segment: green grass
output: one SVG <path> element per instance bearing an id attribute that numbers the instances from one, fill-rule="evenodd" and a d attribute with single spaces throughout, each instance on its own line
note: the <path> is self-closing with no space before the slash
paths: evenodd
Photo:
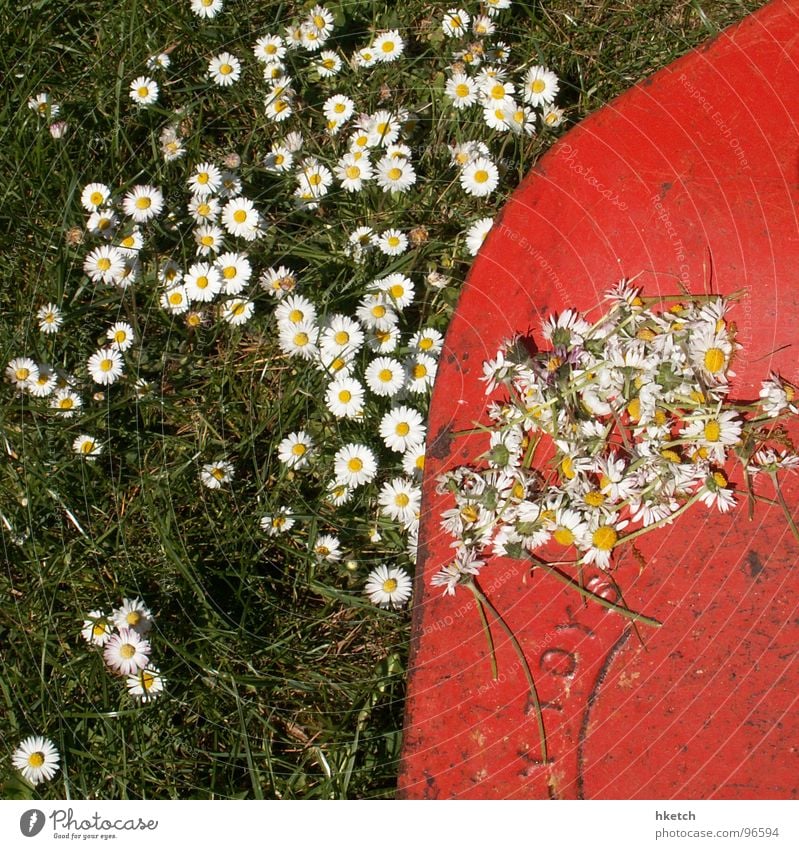
<path id="1" fill-rule="evenodd" d="M 385 561 L 413 569 L 399 525 L 380 518 L 381 542 L 369 541 L 378 519 L 375 488 L 365 488 L 343 509 L 322 502 L 333 450 L 343 442 L 364 439 L 364 425 L 334 419 L 319 408 L 326 375 L 278 350 L 269 296 L 256 294 L 256 315 L 243 329 L 210 322 L 194 330 L 166 316 L 146 279 L 127 291 L 93 286 L 83 274 L 81 188 L 94 179 L 122 189 L 143 181 L 163 186 L 170 209 L 185 203 L 184 179 L 190 164 L 238 153 L 245 190 L 269 219 L 270 233 L 253 248 L 254 267 L 285 264 L 299 272 L 302 290 L 325 312 L 352 312 L 370 279 L 399 269 L 416 281 L 418 299 L 403 321 L 404 338 L 422 325 L 445 329 L 470 261 L 462 245 L 467 223 L 491 214 L 562 129 L 527 138 L 491 134 L 478 119 L 454 115 L 442 95 L 450 45 L 443 43 L 428 3 L 329 3 L 340 22 L 337 43 L 348 55 L 373 32 L 397 26 L 410 42 L 401 75 L 393 64 L 364 75 L 311 81 L 296 55 L 287 60 L 305 107 L 290 127 L 308 133 L 308 152 L 326 160 L 330 146 L 311 130 L 326 96 L 341 90 L 366 110 L 401 103 L 420 112 L 420 126 L 411 142 L 420 179 L 413 193 L 393 199 L 374 188 L 352 196 L 339 193 L 314 212 L 293 211 L 290 178 L 266 174 L 258 163 L 284 131 L 263 116 L 263 88 L 249 50 L 256 37 L 301 14 L 299 3 L 235 3 L 215 20 L 200 25 L 185 3 L 40 1 L 0 13 L 3 75 L 0 230 L 0 366 L 20 354 L 78 372 L 112 320 L 129 320 L 139 338 L 127 371 L 150 382 L 150 393 L 136 402 L 130 380 L 92 402 L 85 375 L 82 415 L 60 421 L 35 400 L 0 386 L 0 600 L 0 791 L 4 797 L 137 798 L 355 798 L 392 796 L 400 747 L 410 613 L 378 610 L 362 594 L 370 568 Z M 557 3 L 515 3 L 498 21 L 498 36 L 512 48 L 511 66 L 542 63 L 559 73 L 568 126 L 761 4 L 723 1 Z M 165 694 L 151 704 L 138 707 L 79 634 L 86 613 L 141 596 L 157 616 L 152 655 L 167 679 Z M 492 198 L 477 202 L 460 191 L 447 161 L 449 141 L 482 138 L 510 165 Z M 427 237 L 406 254 L 356 266 L 342 253 L 342 234 L 367 221 L 379 227 L 427 227 Z M 54 780 L 32 790 L 10 766 L 10 754 L 22 738 L 35 732 L 51 737 L 62 754 L 62 769 Z M 158 106 L 134 109 L 126 90 L 151 53 L 175 47 Z M 318 465 L 308 473 L 291 473 L 277 461 L 276 446 L 285 433 L 306 427 L 322 448 Z M 207 57 L 227 47 L 245 61 L 244 82 L 225 92 L 204 82 Z M 60 102 L 70 130 L 64 140 L 53 139 L 25 102 L 44 89 Z M 182 107 L 186 158 L 165 164 L 158 153 L 158 132 Z M 199 464 L 225 455 L 235 461 L 236 476 L 231 487 L 211 492 L 198 483 Z M 270 539 L 257 527 L 260 515 L 285 503 L 298 520 L 291 534 Z M 319 562 L 309 551 L 318 533 L 339 533 L 346 553 L 341 562 Z M 48 300 L 63 306 L 66 325 L 53 337 L 37 332 L 35 310 Z M 184 262 L 191 262 L 191 233 L 160 229 L 152 239 Z M 94 432 L 109 444 L 97 462 L 85 462 L 70 450 L 75 435 Z M 431 269 L 448 274 L 447 288 L 424 287 Z M 375 423 L 387 404 L 370 398 L 365 420 Z M 380 460 L 389 475 L 397 474 L 396 459 L 383 449 Z"/>

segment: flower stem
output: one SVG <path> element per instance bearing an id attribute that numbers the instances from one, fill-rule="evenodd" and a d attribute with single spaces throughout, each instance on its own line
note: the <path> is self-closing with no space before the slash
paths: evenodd
<path id="1" fill-rule="evenodd" d="M 777 474 L 776 472 L 771 472 L 770 475 L 772 479 L 779 504 L 782 509 L 788 524 L 795 538 L 799 541 L 799 531 L 791 514 L 780 487 Z"/>
<path id="2" fill-rule="evenodd" d="M 480 594 L 478 594 L 474 585 L 470 580 L 467 584 L 475 596 L 483 630 L 488 644 L 492 673 L 492 677 L 495 682 L 498 678 L 498 672 L 494 641 L 485 612 L 485 608 Z"/>
<path id="3" fill-rule="evenodd" d="M 472 578 L 465 583 L 471 590 L 479 604 L 490 610 L 499 625 L 510 641 L 522 665 L 528 685 L 537 721 L 542 761 L 545 765 L 549 760 L 547 742 L 540 699 L 537 690 L 532 673 L 523 650 L 518 640 L 499 612 L 481 591 Z"/>
<path id="4" fill-rule="evenodd" d="M 538 558 L 532 557 L 533 563 L 561 582 L 575 590 L 581 595 L 608 609 L 616 612 L 634 622 L 639 621 L 656 628 L 660 627 L 662 623 L 655 619 L 609 601 L 583 587 L 567 575 Z"/>

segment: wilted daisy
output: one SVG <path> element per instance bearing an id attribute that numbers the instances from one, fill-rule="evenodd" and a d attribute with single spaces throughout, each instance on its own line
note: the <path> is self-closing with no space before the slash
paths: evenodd
<path id="1" fill-rule="evenodd" d="M 144 703 L 158 697 L 163 690 L 164 686 L 164 679 L 157 667 L 149 665 L 133 674 L 127 677 L 126 684 L 129 694 Z"/>
<path id="2" fill-rule="evenodd" d="M 127 629 L 135 631 L 142 636 L 146 635 L 152 628 L 154 619 L 150 610 L 139 598 L 132 599 L 124 598 L 121 606 L 113 610 L 111 618 L 114 626 L 119 630 Z"/>
<path id="3" fill-rule="evenodd" d="M 163 196 L 160 190 L 148 185 L 138 185 L 125 195 L 122 203 L 123 211 L 137 223 L 143 223 L 159 215 L 163 208 Z"/>
<path id="4" fill-rule="evenodd" d="M 199 17 L 206 19 L 212 19 L 216 17 L 219 12 L 223 10 L 223 0 L 191 0 L 190 6 L 193 13 Z"/>
<path id="5" fill-rule="evenodd" d="M 398 608 L 403 606 L 411 596 L 412 590 L 412 581 L 407 572 L 400 568 L 381 565 L 372 570 L 369 575 L 365 587 L 365 592 L 374 604 L 384 608 Z"/>
<path id="6" fill-rule="evenodd" d="M 90 252 L 86 257 L 83 264 L 83 270 L 93 282 L 100 282 L 112 285 L 122 277 L 125 267 L 125 256 L 118 248 L 110 245 L 101 245 Z"/>
<path id="7" fill-rule="evenodd" d="M 370 482 L 377 475 L 377 462 L 374 454 L 367 446 L 357 443 L 348 443 L 336 452 L 334 459 L 334 472 L 336 479 L 349 487 L 354 488 Z"/>
<path id="8" fill-rule="evenodd" d="M 94 212 L 108 203 L 111 193 L 109 187 L 103 183 L 93 182 L 86 185 L 81 194 L 81 203 L 84 209 L 89 213 Z"/>
<path id="9" fill-rule="evenodd" d="M 222 460 L 204 464 L 201 469 L 200 476 L 201 481 L 208 489 L 220 489 L 223 485 L 231 482 L 235 471 L 233 465 L 228 461 Z"/>
<path id="10" fill-rule="evenodd" d="M 233 55 L 227 52 L 224 52 L 210 59 L 208 66 L 208 74 L 211 79 L 216 85 L 225 87 L 231 85 L 238 80 L 241 74 L 241 66 L 239 60 Z"/>
<path id="11" fill-rule="evenodd" d="M 52 334 L 57 332 L 63 323 L 63 317 L 61 311 L 55 304 L 47 303 L 38 309 L 37 316 L 40 332 L 47 334 Z"/>
<path id="12" fill-rule="evenodd" d="M 156 82 L 149 77 L 141 76 L 133 80 L 130 86 L 129 93 L 131 99 L 137 104 L 141 106 L 146 106 L 156 102 L 158 98 L 159 88 Z"/>
<path id="13" fill-rule="evenodd" d="M 495 164 L 489 159 L 485 157 L 478 157 L 463 168 L 460 175 L 460 184 L 466 193 L 476 197 L 482 197 L 486 196 L 496 189 L 499 181 L 499 173 Z"/>
<path id="14" fill-rule="evenodd" d="M 292 469 L 299 469 L 308 465 L 314 446 L 313 440 L 305 431 L 299 431 L 291 433 L 278 444 L 278 459 Z"/>
<path id="15" fill-rule="evenodd" d="M 163 129 L 159 137 L 162 155 L 167 163 L 181 158 L 186 152 L 182 138 L 175 127 L 169 126 Z"/>
<path id="16" fill-rule="evenodd" d="M 124 366 L 122 357 L 119 351 L 111 347 L 104 347 L 96 351 L 88 360 L 87 367 L 94 382 L 103 385 L 113 384 L 123 374 Z"/>
<path id="17" fill-rule="evenodd" d="M 112 635 L 106 643 L 104 649 L 104 656 L 105 662 L 112 670 L 118 674 L 127 676 L 135 674 L 138 670 L 146 668 L 149 661 L 150 643 L 135 631 L 128 629 L 123 629 Z"/>
<path id="18" fill-rule="evenodd" d="M 12 762 L 15 768 L 21 772 L 24 778 L 34 786 L 44 781 L 52 779 L 59 768 L 60 754 L 51 740 L 40 736 L 30 736 L 22 741 L 12 755 Z"/>
<path id="19" fill-rule="evenodd" d="M 83 639 L 94 645 L 103 646 L 112 635 L 112 627 L 109 619 L 102 611 L 94 610 L 88 614 L 88 618 L 84 620 L 81 632 Z"/>
<path id="20" fill-rule="evenodd" d="M 379 427 L 379 434 L 388 448 L 399 453 L 404 453 L 411 448 L 423 443 L 427 434 L 423 416 L 415 409 L 403 405 L 390 410 L 383 415 Z"/>
<path id="21" fill-rule="evenodd" d="M 78 454 L 87 459 L 93 459 L 101 453 L 102 448 L 99 442 L 95 437 L 85 434 L 81 434 L 73 439 L 73 450 Z"/>

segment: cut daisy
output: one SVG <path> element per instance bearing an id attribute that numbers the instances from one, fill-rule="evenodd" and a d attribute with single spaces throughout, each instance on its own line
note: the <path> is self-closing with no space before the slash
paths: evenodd
<path id="1" fill-rule="evenodd" d="M 382 564 L 370 572 L 365 587 L 365 593 L 374 604 L 384 608 L 399 608 L 405 605 L 411 595 L 412 589 L 412 580 L 406 571 L 398 567 L 388 567 Z"/>
<path id="2" fill-rule="evenodd" d="M 104 649 L 104 658 L 107 665 L 118 674 L 127 676 L 135 674 L 139 670 L 147 667 L 149 659 L 150 643 L 135 631 L 127 629 L 123 629 L 112 635 L 106 643 Z"/>
<path id="3" fill-rule="evenodd" d="M 59 768 L 60 754 L 51 740 L 40 736 L 30 736 L 22 741 L 12 755 L 12 762 L 15 768 L 19 770 L 27 781 L 34 786 L 44 781 L 52 779 Z"/>

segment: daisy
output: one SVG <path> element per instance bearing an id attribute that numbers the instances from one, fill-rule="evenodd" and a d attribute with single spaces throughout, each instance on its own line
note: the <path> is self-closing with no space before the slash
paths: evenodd
<path id="1" fill-rule="evenodd" d="M 375 395 L 392 398 L 401 391 L 405 382 L 405 372 L 401 364 L 396 360 L 390 357 L 378 357 L 369 364 L 365 372 L 365 380 L 368 387 Z"/>
<path id="2" fill-rule="evenodd" d="M 365 47 L 358 50 L 353 59 L 355 65 L 360 68 L 369 68 L 374 66 L 378 61 L 377 53 L 370 47 Z"/>
<path id="3" fill-rule="evenodd" d="M 304 161 L 302 170 L 298 176 L 299 187 L 303 192 L 307 192 L 313 198 L 318 198 L 323 196 L 328 193 L 329 188 L 333 181 L 333 173 L 327 168 L 313 159 Z"/>
<path id="4" fill-rule="evenodd" d="M 99 610 L 93 610 L 88 614 L 88 618 L 84 621 L 81 633 L 84 640 L 94 645 L 103 646 L 112 635 L 112 627 L 108 617 Z"/>
<path id="5" fill-rule="evenodd" d="M 101 453 L 102 449 L 96 438 L 85 434 L 81 434 L 74 439 L 72 445 L 74 452 L 87 459 L 94 459 Z"/>
<path id="6" fill-rule="evenodd" d="M 299 469 L 307 466 L 312 455 L 314 444 L 308 432 L 302 430 L 291 433 L 278 444 L 278 459 L 291 469 Z"/>
<path id="7" fill-rule="evenodd" d="M 294 325 L 305 323 L 313 324 L 316 321 L 317 313 L 315 306 L 306 298 L 300 295 L 290 295 L 280 301 L 275 309 L 275 317 L 279 323 L 286 323 Z"/>
<path id="8" fill-rule="evenodd" d="M 132 327 L 127 322 L 117 322 L 109 328 L 106 334 L 106 338 L 112 343 L 111 347 L 121 351 L 126 351 L 131 347 L 135 340 L 135 335 Z"/>
<path id="9" fill-rule="evenodd" d="M 86 229 L 91 235 L 96 236 L 110 237 L 115 230 L 118 222 L 117 216 L 112 210 L 103 208 L 92 213 L 87 220 Z"/>
<path id="10" fill-rule="evenodd" d="M 334 481 L 327 487 L 327 501 L 334 506 L 338 507 L 348 502 L 352 497 L 354 491 L 342 483 Z"/>
<path id="11" fill-rule="evenodd" d="M 49 94 L 44 92 L 38 94 L 28 100 L 28 107 L 35 112 L 41 117 L 46 117 L 52 120 L 60 113 L 60 106 L 56 103 L 52 101 Z"/>
<path id="12" fill-rule="evenodd" d="M 399 118 L 388 111 L 384 110 L 380 110 L 369 117 L 366 128 L 368 135 L 369 148 L 379 146 L 387 147 L 395 143 L 399 136 L 401 128 Z"/>
<path id="13" fill-rule="evenodd" d="M 371 227 L 365 226 L 361 226 L 351 233 L 348 239 L 347 251 L 353 258 L 357 262 L 362 262 L 366 253 L 373 245 L 374 232 Z"/>
<path id="14" fill-rule="evenodd" d="M 493 17 L 497 15 L 502 10 L 509 8 L 511 5 L 511 0 L 483 0 L 483 4 L 487 9 L 489 15 Z"/>
<path id="15" fill-rule="evenodd" d="M 391 353 L 396 350 L 399 345 L 401 337 L 401 330 L 396 326 L 392 326 L 386 329 L 370 328 L 367 339 L 367 345 L 372 352 L 382 354 L 386 354 Z"/>
<path id="16" fill-rule="evenodd" d="M 556 127 L 562 123 L 564 118 L 564 110 L 554 106 L 551 106 L 543 111 L 541 118 L 542 122 L 545 126 Z"/>
<path id="17" fill-rule="evenodd" d="M 378 36 L 375 40 L 372 47 L 379 62 L 391 62 L 401 56 L 404 50 L 405 44 L 402 38 L 397 30 L 391 30 Z"/>
<path id="18" fill-rule="evenodd" d="M 177 263 L 172 260 L 168 260 L 159 267 L 158 276 L 159 281 L 167 286 L 176 285 L 181 282 L 183 275 L 181 270 Z"/>
<path id="19" fill-rule="evenodd" d="M 154 666 L 148 666 L 127 677 L 126 684 L 129 694 L 144 703 L 158 697 L 163 690 L 164 684 L 164 678 L 160 673 L 158 668 Z"/>
<path id="20" fill-rule="evenodd" d="M 408 450 L 402 460 L 402 467 L 405 474 L 410 477 L 421 477 L 424 470 L 425 458 L 425 448 L 423 443 Z"/>
<path id="21" fill-rule="evenodd" d="M 197 165 L 194 170 L 188 181 L 188 185 L 189 189 L 194 195 L 203 197 L 217 192 L 221 186 L 222 180 L 221 170 L 211 163 L 204 162 Z"/>
<path id="22" fill-rule="evenodd" d="M 323 113 L 328 120 L 338 123 L 343 123 L 351 117 L 355 109 L 355 105 L 353 101 L 344 95 L 336 94 L 327 99 L 323 105 Z"/>
<path id="23" fill-rule="evenodd" d="M 56 386 L 57 379 L 55 374 L 49 366 L 43 364 L 39 364 L 39 375 L 35 380 L 28 384 L 28 388 L 33 396 L 41 398 L 49 396 L 52 393 Z"/>
<path id="24" fill-rule="evenodd" d="M 611 518 L 601 518 L 592 522 L 592 524 L 582 537 L 575 542 L 585 552 L 581 561 L 587 564 L 595 563 L 598 568 L 605 570 L 609 568 L 612 552 L 619 539 L 619 532 L 629 523 L 625 520 L 620 522 L 616 517 Z"/>
<path id="25" fill-rule="evenodd" d="M 437 330 L 433 328 L 423 328 L 413 334 L 408 343 L 409 347 L 413 350 L 433 356 L 439 354 L 443 347 L 443 335 Z"/>
<path id="26" fill-rule="evenodd" d="M 286 54 L 286 49 L 284 41 L 280 36 L 267 34 L 257 40 L 253 48 L 253 52 L 256 59 L 263 63 L 272 63 L 283 59 Z"/>
<path id="27" fill-rule="evenodd" d="M 437 370 L 437 362 L 431 357 L 424 354 L 417 354 L 410 359 L 407 365 L 407 379 L 406 388 L 413 393 L 424 393 L 434 382 Z"/>
<path id="28" fill-rule="evenodd" d="M 462 169 L 460 176 L 460 182 L 462 187 L 467 194 L 477 197 L 483 197 L 488 195 L 497 187 L 499 180 L 499 174 L 496 165 L 486 157 L 478 157 Z"/>
<path id="29" fill-rule="evenodd" d="M 335 52 L 331 51 L 321 51 L 315 64 L 314 67 L 321 78 L 328 78 L 334 76 L 339 72 L 342 66 L 341 60 Z"/>
<path id="30" fill-rule="evenodd" d="M 700 500 L 708 507 L 715 507 L 721 512 L 727 512 L 735 506 L 736 500 L 732 490 L 728 488 L 728 481 L 724 474 L 718 470 L 708 475 L 704 484 L 699 491 Z"/>
<path id="31" fill-rule="evenodd" d="M 215 84 L 219 86 L 226 87 L 231 85 L 238 80 L 241 74 L 241 66 L 239 60 L 233 55 L 227 52 L 224 52 L 210 59 L 208 66 L 208 75 Z"/>
<path id="32" fill-rule="evenodd" d="M 348 153 L 341 158 L 333 170 L 345 191 L 350 192 L 360 191 L 365 183 L 373 178 L 373 172 L 371 163 L 366 157 L 359 153 Z"/>
<path id="33" fill-rule="evenodd" d="M 68 387 L 64 387 L 56 390 L 50 404 L 51 408 L 59 412 L 65 418 L 72 417 L 82 406 L 82 400 L 78 394 Z"/>
<path id="34" fill-rule="evenodd" d="M 290 170 L 293 164 L 293 153 L 284 145 L 276 144 L 272 146 L 270 153 L 264 158 L 264 167 L 270 171 L 283 172 Z"/>
<path id="35" fill-rule="evenodd" d="M 345 484 L 352 489 L 372 481 L 377 473 L 377 462 L 374 454 L 367 446 L 357 443 L 348 443 L 336 452 L 334 459 L 334 472 L 337 481 Z"/>
<path id="36" fill-rule="evenodd" d="M 141 231 L 135 226 L 128 234 L 121 238 L 115 246 L 118 248 L 125 258 L 136 258 L 144 243 Z"/>
<path id="37" fill-rule="evenodd" d="M 221 178 L 222 182 L 219 192 L 220 198 L 234 198 L 240 196 L 242 192 L 242 183 L 240 177 L 233 171 L 227 170 L 222 172 Z"/>
<path id="38" fill-rule="evenodd" d="M 94 212 L 108 203 L 111 193 L 107 185 L 97 182 L 93 182 L 86 185 L 81 194 L 81 203 L 84 209 L 89 213 Z"/>
<path id="39" fill-rule="evenodd" d="M 385 413 L 379 425 L 379 433 L 388 449 L 400 453 L 404 453 L 410 449 L 424 443 L 426 436 L 426 429 L 422 415 L 416 410 L 407 406 L 399 406 Z"/>
<path id="40" fill-rule="evenodd" d="M 270 294 L 276 297 L 281 298 L 290 293 L 294 290 L 297 284 L 297 276 L 289 269 L 283 265 L 276 269 L 272 267 L 263 272 L 259 280 L 260 287 L 264 289 Z"/>
<path id="41" fill-rule="evenodd" d="M 406 478 L 395 478 L 382 486 L 378 499 L 381 513 L 390 519 L 399 522 L 407 527 L 413 525 L 418 521 L 421 498 L 421 490 L 410 480 Z"/>
<path id="42" fill-rule="evenodd" d="M 340 560 L 342 555 L 340 549 L 340 542 L 336 536 L 327 534 L 317 536 L 313 551 L 320 560 L 326 560 L 332 562 Z"/>
<path id="43" fill-rule="evenodd" d="M 271 537 L 287 532 L 294 526 L 295 522 L 288 507 L 280 507 L 274 514 L 262 516 L 260 520 L 260 527 Z"/>
<path id="44" fill-rule="evenodd" d="M 118 630 L 129 629 L 134 631 L 141 636 L 146 635 L 151 629 L 153 625 L 153 619 L 151 611 L 147 608 L 139 598 L 132 599 L 124 598 L 121 606 L 112 612 L 111 619 L 114 625 Z"/>
<path id="45" fill-rule="evenodd" d="M 47 334 L 52 334 L 57 332 L 60 328 L 63 322 L 63 317 L 59 308 L 54 303 L 47 303 L 38 309 L 37 313 L 38 325 L 41 332 Z"/>
<path id="46" fill-rule="evenodd" d="M 222 224 L 231 235 L 241 237 L 248 241 L 253 241 L 261 234 L 260 217 L 251 201 L 242 197 L 229 200 L 222 212 Z"/>
<path id="47" fill-rule="evenodd" d="M 184 156 L 187 150 L 183 146 L 183 140 L 178 133 L 177 128 L 173 127 L 165 127 L 160 134 L 159 140 L 163 157 L 166 162 L 174 161 Z"/>
<path id="48" fill-rule="evenodd" d="M 554 100 L 559 91 L 559 82 L 557 77 L 554 73 L 543 66 L 533 66 L 526 72 L 522 88 L 522 96 L 527 103 L 535 107 L 551 104 Z"/>
<path id="49" fill-rule="evenodd" d="M 467 250 L 472 257 L 477 255 L 488 233 L 491 229 L 493 225 L 493 218 L 489 217 L 484 217 L 473 223 L 466 233 L 466 244 Z"/>
<path id="50" fill-rule="evenodd" d="M 513 110 L 506 113 L 505 118 L 511 132 L 531 136 L 535 134 L 537 117 L 535 112 L 529 107 L 518 106 Z"/>
<path id="51" fill-rule="evenodd" d="M 112 384 L 122 375 L 124 370 L 122 357 L 119 351 L 111 347 L 106 347 L 97 350 L 88 360 L 87 367 L 94 382 L 103 385 L 108 385 Z"/>
<path id="52" fill-rule="evenodd" d="M 125 256 L 118 248 L 108 245 L 102 245 L 89 253 L 86 257 L 83 264 L 83 270 L 93 282 L 100 282 L 112 285 L 122 277 L 125 266 Z"/>
<path id="53" fill-rule="evenodd" d="M 149 77 L 141 76 L 133 80 L 130 86 L 129 93 L 130 98 L 139 106 L 147 106 L 156 102 L 159 94 L 159 88 L 157 83 Z"/>
<path id="54" fill-rule="evenodd" d="M 298 356 L 307 360 L 314 359 L 318 353 L 317 341 L 319 333 L 318 327 L 314 323 L 304 322 L 293 325 L 279 327 L 278 343 L 282 351 L 289 356 Z"/>
<path id="55" fill-rule="evenodd" d="M 484 105 L 483 110 L 483 117 L 484 121 L 489 128 L 498 131 L 506 131 L 510 129 L 509 117 L 516 110 L 517 106 L 514 100 L 510 98 L 500 102 L 490 102 Z"/>
<path id="56" fill-rule="evenodd" d="M 184 290 L 190 301 L 209 302 L 222 290 L 222 279 L 216 267 L 209 263 L 196 263 L 189 268 L 184 279 Z"/>
<path id="57" fill-rule="evenodd" d="M 480 90 L 484 103 L 495 105 L 501 104 L 511 98 L 515 91 L 514 84 L 489 76 L 481 76 L 482 82 L 480 86 Z"/>
<path id="58" fill-rule="evenodd" d="M 412 589 L 412 580 L 406 571 L 398 567 L 389 567 L 382 565 L 372 570 L 368 576 L 364 591 L 375 605 L 385 608 L 400 608 L 407 602 L 411 595 Z"/>
<path id="59" fill-rule="evenodd" d="M 184 313 L 188 310 L 189 304 L 189 298 L 188 293 L 185 287 L 181 285 L 177 285 L 169 288 L 161 294 L 160 301 L 162 307 L 174 315 L 179 315 Z"/>
<path id="60" fill-rule="evenodd" d="M 484 37 L 492 34 L 495 32 L 496 26 L 489 16 L 485 15 L 477 15 L 472 22 L 472 30 L 474 34 L 480 37 Z"/>
<path id="61" fill-rule="evenodd" d="M 799 405 L 796 398 L 796 390 L 793 386 L 782 380 L 778 374 L 771 372 L 769 379 L 763 382 L 759 394 L 764 412 L 770 417 L 776 417 L 786 410 L 794 414 L 799 413 Z"/>
<path id="62" fill-rule="evenodd" d="M 207 463 L 202 466 L 200 474 L 201 482 L 208 488 L 213 490 L 221 488 L 223 485 L 231 482 L 234 476 L 235 471 L 233 465 L 228 461 L 221 460 L 213 463 Z"/>
<path id="63" fill-rule="evenodd" d="M 442 28 L 446 36 L 451 37 L 458 37 L 464 35 L 467 31 L 471 18 L 466 10 L 459 8 L 451 8 L 446 13 L 442 22 Z"/>
<path id="64" fill-rule="evenodd" d="M 240 326 L 246 323 L 253 315 L 255 306 L 253 302 L 246 299 L 234 298 L 226 301 L 221 305 L 222 316 L 226 322 L 234 326 Z"/>
<path id="65" fill-rule="evenodd" d="M 197 224 L 204 225 L 209 225 L 215 223 L 218 218 L 220 210 L 219 202 L 216 198 L 209 195 L 194 194 L 186 207 L 189 215 Z"/>
<path id="66" fill-rule="evenodd" d="M 151 55 L 146 61 L 146 66 L 151 70 L 165 70 L 169 68 L 171 64 L 171 58 L 167 53 L 163 52 Z"/>
<path id="67" fill-rule="evenodd" d="M 191 11 L 197 16 L 206 19 L 212 19 L 216 17 L 219 12 L 223 10 L 223 0 L 191 0 Z"/>
<path id="68" fill-rule="evenodd" d="M 279 123 L 289 118 L 293 113 L 291 101 L 287 95 L 277 96 L 271 93 L 267 97 L 265 103 L 265 114 L 267 118 L 277 123 Z"/>
<path id="69" fill-rule="evenodd" d="M 478 94 L 478 88 L 474 80 L 466 74 L 462 73 L 455 73 L 448 80 L 445 86 L 445 94 L 452 101 L 453 105 L 456 109 L 463 109 L 472 105 L 477 102 Z"/>
<path id="70" fill-rule="evenodd" d="M 30 736 L 22 741 L 12 755 L 13 766 L 21 772 L 24 778 L 34 786 L 44 781 L 52 779 L 59 768 L 60 754 L 51 740 L 40 736 Z"/>
<path id="71" fill-rule="evenodd" d="M 694 366 L 706 381 L 712 384 L 727 383 L 727 375 L 730 359 L 733 349 L 732 344 L 725 332 L 718 334 L 711 332 L 700 332 L 692 334 L 690 340 L 690 355 Z"/>
<path id="72" fill-rule="evenodd" d="M 360 349 L 364 341 L 364 334 L 358 322 L 342 314 L 335 314 L 329 318 L 327 325 L 322 331 L 320 338 L 320 344 L 322 348 L 334 354 L 353 354 Z"/>
<path id="73" fill-rule="evenodd" d="M 385 293 L 390 299 L 392 304 L 400 311 L 413 302 L 414 298 L 414 284 L 408 277 L 398 272 L 397 272 L 375 281 L 379 291 Z"/>
<path id="74" fill-rule="evenodd" d="M 125 195 L 122 204 L 124 213 L 130 217 L 137 223 L 143 223 L 159 215 L 163 208 L 163 196 L 160 190 L 148 185 L 138 185 Z"/>
<path id="75" fill-rule="evenodd" d="M 400 255 L 406 251 L 408 247 L 408 237 L 399 229 L 393 228 L 385 231 L 375 238 L 375 246 L 384 254 L 388 256 L 395 256 Z"/>
<path id="76" fill-rule="evenodd" d="M 126 676 L 135 674 L 138 670 L 146 668 L 149 661 L 150 643 L 135 631 L 127 629 L 122 629 L 116 634 L 112 635 L 106 643 L 104 649 L 104 656 L 105 662 L 115 673 Z"/>
<path id="77" fill-rule="evenodd" d="M 327 409 L 337 418 L 345 418 L 352 419 L 361 417 L 363 412 L 364 388 L 360 382 L 347 376 L 343 376 L 333 381 L 328 387 L 325 398 Z"/>

